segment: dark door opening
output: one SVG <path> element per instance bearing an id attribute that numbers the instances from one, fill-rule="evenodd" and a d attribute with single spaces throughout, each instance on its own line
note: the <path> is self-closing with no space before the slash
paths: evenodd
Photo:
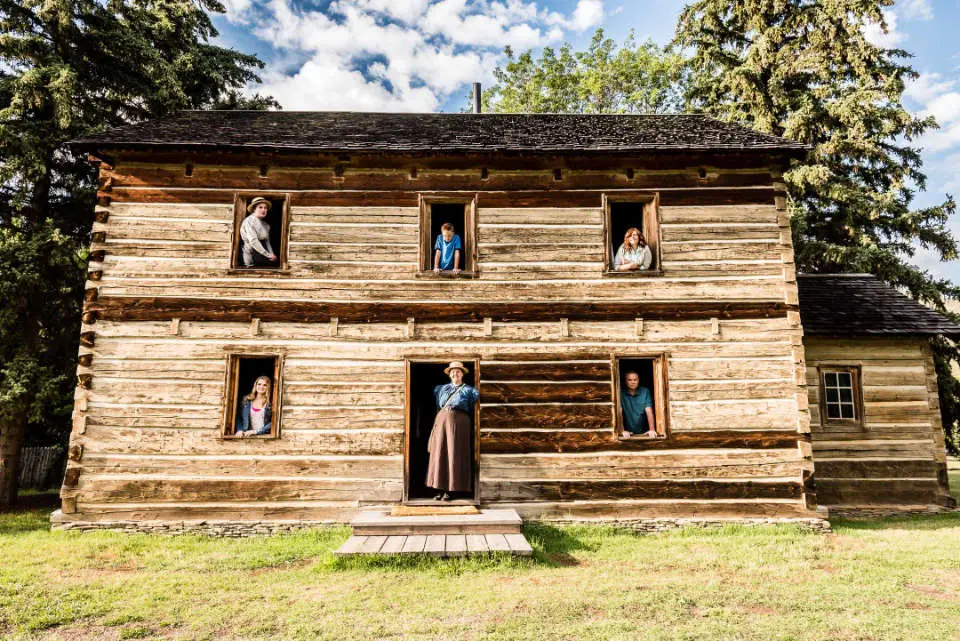
<path id="1" fill-rule="evenodd" d="M 409 501 L 429 500 L 436 494 L 436 490 L 427 487 L 425 483 L 428 468 L 429 454 L 427 448 L 434 421 L 438 410 L 434 390 L 437 385 L 443 385 L 450 382 L 449 376 L 443 370 L 449 365 L 449 361 L 442 362 L 408 362 L 408 390 L 407 406 L 408 414 L 406 459 L 406 477 L 405 498 Z M 469 454 L 473 471 L 473 492 L 470 501 L 477 497 L 476 410 L 470 418 L 474 433 Z M 462 378 L 465 384 L 476 387 L 476 362 L 464 360 L 464 364 L 470 371 Z"/>

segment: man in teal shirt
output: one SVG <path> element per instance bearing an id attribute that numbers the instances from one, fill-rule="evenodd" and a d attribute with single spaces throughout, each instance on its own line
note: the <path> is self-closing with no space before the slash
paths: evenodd
<path id="1" fill-rule="evenodd" d="M 624 428 L 622 437 L 627 438 L 634 436 L 646 436 L 652 438 L 658 437 L 655 426 L 652 395 L 648 389 L 639 386 L 639 376 L 636 372 L 630 371 L 625 374 L 625 389 L 621 389 L 621 406 Z"/>

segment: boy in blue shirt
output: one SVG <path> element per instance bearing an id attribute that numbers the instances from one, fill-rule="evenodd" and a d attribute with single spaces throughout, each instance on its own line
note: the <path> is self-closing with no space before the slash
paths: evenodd
<path id="1" fill-rule="evenodd" d="M 652 396 L 648 388 L 640 387 L 638 373 L 630 371 L 625 374 L 625 388 L 621 390 L 621 407 L 624 430 L 621 438 L 628 438 L 632 436 L 646 436 L 650 438 L 656 438 L 658 434 L 655 428 Z"/>
<path id="2" fill-rule="evenodd" d="M 455 274 L 461 273 L 460 264 L 462 252 L 462 243 L 460 237 L 454 233 L 454 226 L 449 223 L 444 223 L 441 228 L 441 235 L 438 236 L 435 243 L 434 272 L 439 274 L 441 270 L 446 271 L 451 271 Z"/>

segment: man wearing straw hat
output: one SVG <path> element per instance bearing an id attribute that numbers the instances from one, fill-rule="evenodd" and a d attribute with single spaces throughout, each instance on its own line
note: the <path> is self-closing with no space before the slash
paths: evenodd
<path id="1" fill-rule="evenodd" d="M 271 263 L 277 263 L 278 259 L 270 244 L 270 226 L 265 220 L 272 206 L 270 201 L 262 197 L 254 197 L 247 207 L 248 214 L 241 226 L 240 233 L 242 244 L 242 257 L 243 265 L 247 267 L 262 266 L 272 266 Z"/>
<path id="2" fill-rule="evenodd" d="M 439 490 L 434 499 L 449 501 L 458 493 L 468 493 L 472 491 L 473 475 L 471 449 L 473 434 L 471 419 L 474 406 L 479 399 L 478 389 L 463 383 L 463 376 L 469 372 L 462 362 L 454 361 L 443 371 L 450 377 L 451 383 L 437 386 L 434 390 L 438 411 L 428 443 L 429 460 L 426 481 L 426 486 Z"/>

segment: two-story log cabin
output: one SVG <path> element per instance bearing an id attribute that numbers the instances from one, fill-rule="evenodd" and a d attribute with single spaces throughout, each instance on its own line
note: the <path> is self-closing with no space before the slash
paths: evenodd
<path id="1" fill-rule="evenodd" d="M 815 362 L 806 362 L 782 172 L 804 146 L 698 115 L 654 116 L 185 112 L 166 119 L 110 131 L 75 143 L 99 165 L 101 184 L 91 251 L 70 458 L 55 523 L 64 527 L 171 527 L 204 521 L 249 526 L 348 521 L 360 508 L 416 502 L 430 496 L 424 485 L 426 442 L 435 408 L 431 391 L 451 359 L 465 362 L 482 399 L 473 419 L 474 501 L 486 507 L 514 507 L 523 517 L 548 520 L 773 519 L 818 522 L 810 411 L 819 425 L 821 396 L 843 437 L 822 450 L 832 477 L 854 473 L 868 481 L 903 474 L 883 465 L 843 467 L 865 445 L 887 440 L 902 416 L 917 418 L 909 456 L 924 459 L 925 493 L 906 502 L 932 504 L 944 495 L 936 470 L 936 390 L 926 336 L 960 329 L 945 322 L 871 351 L 869 364 L 854 342 L 818 341 Z M 636 372 L 654 400 L 656 438 L 623 438 L 619 398 L 626 371 Z M 243 437 L 235 431 L 239 404 L 260 376 L 271 383 L 273 418 L 263 436 Z M 276 259 L 246 266 L 240 230 L 255 196 L 268 199 L 269 246 Z M 446 222 L 463 238 L 463 273 L 433 272 L 434 241 Z M 613 270 L 613 258 L 630 228 L 641 229 L 652 254 L 649 270 Z M 842 483 L 830 485 L 829 499 L 849 503 Z M 901 375 L 913 378 L 909 392 L 896 392 Z"/>

